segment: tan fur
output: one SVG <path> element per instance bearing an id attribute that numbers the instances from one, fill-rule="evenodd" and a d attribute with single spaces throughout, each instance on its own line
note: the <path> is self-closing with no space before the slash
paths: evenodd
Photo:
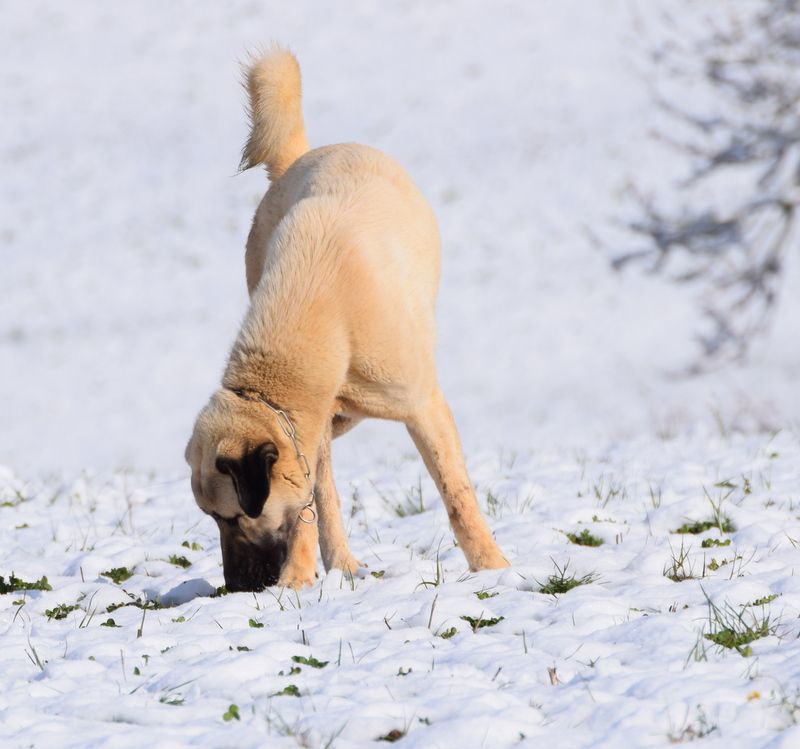
<path id="1" fill-rule="evenodd" d="M 276 180 L 300 156 L 309 150 L 301 109 L 301 79 L 299 65 L 291 53 L 279 47 L 274 47 L 268 52 L 253 62 L 246 72 L 244 84 L 249 94 L 251 129 L 249 138 L 244 148 L 240 168 L 247 169 L 260 164 L 266 165 L 271 179 Z"/>
<path id="2" fill-rule="evenodd" d="M 293 450 L 272 412 L 263 404 L 237 398 L 224 387 L 256 392 L 289 413 L 297 429 L 300 447 L 310 461 L 317 502 L 320 542 L 324 565 L 354 571 L 359 564 L 350 551 L 342 523 L 330 465 L 330 441 L 367 416 L 404 421 L 445 502 L 456 538 L 473 570 L 508 566 L 481 514 L 464 463 L 456 427 L 437 382 L 434 357 L 435 335 L 434 307 L 439 277 L 439 231 L 431 208 L 401 167 L 384 154 L 365 146 L 350 144 L 323 147 L 307 152 L 299 139 L 299 69 L 289 52 L 273 50 L 252 66 L 248 75 L 254 128 L 245 151 L 249 161 L 265 162 L 275 179 L 258 207 L 247 243 L 246 274 L 251 302 L 218 391 L 198 419 L 187 453 L 193 472 L 193 487 L 200 508 L 228 517 L 241 515 L 231 481 L 214 470 L 215 457 L 240 454 L 248 447 L 270 440 L 278 446 L 279 458 L 272 471 L 272 486 L 261 518 L 239 520 L 249 538 L 256 538 L 297 517 L 309 492 Z M 308 552 L 313 529 L 296 527 L 280 582 L 294 587 L 312 583 L 315 574 L 314 555 Z M 292 153 L 300 156 L 289 166 L 286 161 Z"/>

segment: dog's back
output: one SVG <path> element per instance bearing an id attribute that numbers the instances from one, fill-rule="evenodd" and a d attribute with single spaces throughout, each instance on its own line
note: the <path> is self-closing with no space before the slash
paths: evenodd
<path id="1" fill-rule="evenodd" d="M 431 207 L 399 164 L 378 150 L 358 144 L 341 144 L 308 150 L 300 105 L 300 69 L 290 52 L 274 48 L 249 68 L 246 85 L 250 94 L 252 130 L 243 154 L 244 167 L 264 163 L 273 182 L 256 212 L 247 244 L 246 265 L 248 289 L 258 310 L 258 335 L 283 335 L 298 325 L 312 324 L 334 337 L 347 340 L 349 370 L 356 360 L 414 379 L 411 372 L 402 372 L 412 361 L 432 363 L 434 336 L 433 312 L 439 275 L 439 234 Z M 376 361 L 392 351 L 403 351 L 402 361 Z M 419 357 L 408 357 L 409 349 L 419 351 Z"/>

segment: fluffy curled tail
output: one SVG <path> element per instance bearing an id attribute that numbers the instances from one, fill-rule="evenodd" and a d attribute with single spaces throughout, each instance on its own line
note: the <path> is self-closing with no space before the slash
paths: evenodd
<path id="1" fill-rule="evenodd" d="M 303 120 L 301 104 L 301 78 L 299 65 L 293 54 L 284 48 L 274 46 L 268 51 L 256 58 L 246 67 L 244 83 L 249 95 L 249 113 L 251 132 L 242 154 L 240 169 L 244 170 L 260 164 L 266 165 L 270 179 L 274 180 L 281 176 L 295 160 L 309 150 Z"/>

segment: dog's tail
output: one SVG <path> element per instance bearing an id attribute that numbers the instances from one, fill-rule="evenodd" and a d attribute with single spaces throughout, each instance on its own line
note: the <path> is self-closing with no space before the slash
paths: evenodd
<path id="1" fill-rule="evenodd" d="M 253 60 L 246 69 L 243 83 L 249 94 L 249 115 L 251 126 L 250 136 L 243 150 L 240 171 L 260 164 L 266 165 L 270 179 L 274 181 L 283 174 L 294 161 L 309 150 L 301 109 L 301 78 L 299 65 L 294 55 L 285 48 L 274 46 L 266 52 Z"/>

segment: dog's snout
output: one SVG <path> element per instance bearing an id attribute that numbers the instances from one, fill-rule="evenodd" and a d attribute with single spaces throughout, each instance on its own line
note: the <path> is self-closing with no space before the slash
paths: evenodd
<path id="1" fill-rule="evenodd" d="M 260 591 L 277 583 L 284 563 L 286 559 L 288 547 L 287 542 L 282 536 L 268 535 L 262 536 L 257 543 L 247 539 L 239 523 L 239 519 L 244 516 L 240 515 L 233 518 L 225 518 L 219 517 L 217 521 L 220 532 L 224 575 L 226 588 L 230 591 Z"/>

